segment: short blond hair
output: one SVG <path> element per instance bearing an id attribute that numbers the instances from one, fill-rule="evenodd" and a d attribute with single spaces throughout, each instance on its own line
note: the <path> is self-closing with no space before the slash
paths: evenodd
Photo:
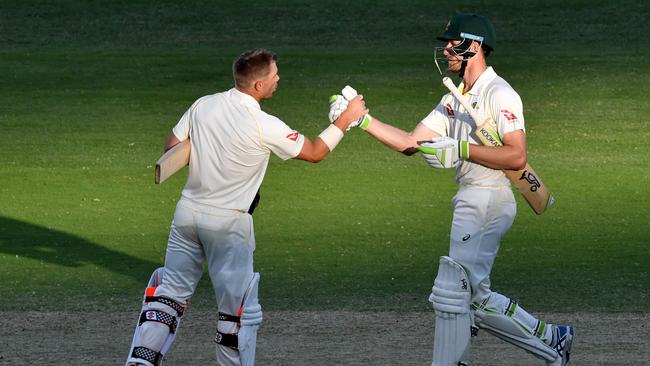
<path id="1" fill-rule="evenodd" d="M 271 62 L 277 62 L 277 56 L 274 52 L 261 48 L 243 52 L 233 63 L 233 76 L 237 87 L 249 87 L 251 83 L 268 75 L 269 74 Z"/>

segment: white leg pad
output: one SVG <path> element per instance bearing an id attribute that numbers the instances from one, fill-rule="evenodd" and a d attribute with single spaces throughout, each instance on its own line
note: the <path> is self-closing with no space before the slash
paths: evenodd
<path id="1" fill-rule="evenodd" d="M 154 271 L 147 286 L 139 319 L 134 334 L 126 365 L 135 365 L 158 366 L 162 364 L 162 359 L 164 355 L 170 348 L 181 320 L 185 307 L 171 299 L 165 298 L 157 298 L 153 297 L 156 288 L 160 283 L 164 274 L 164 268 L 161 267 Z"/>
<path id="2" fill-rule="evenodd" d="M 253 277 L 244 295 L 239 316 L 232 316 L 220 313 L 220 318 L 215 339 L 217 346 L 217 356 L 222 358 L 224 363 L 233 364 L 237 364 L 243 366 L 253 366 L 255 362 L 255 358 L 257 331 L 263 320 L 263 315 L 261 306 L 258 299 L 259 273 L 254 273 Z M 221 322 L 228 324 L 237 323 L 237 333 L 228 333 L 224 330 L 231 328 Z M 239 357 L 239 363 L 236 362 Z"/>
<path id="3" fill-rule="evenodd" d="M 479 327 L 504 340 L 525 350 L 539 358 L 549 362 L 555 361 L 558 357 L 558 353 L 553 349 L 544 343 L 540 338 L 536 337 L 528 332 L 513 319 L 506 315 L 486 309 L 479 308 L 475 312 L 475 319 L 476 323 Z"/>
<path id="4" fill-rule="evenodd" d="M 259 273 L 254 273 L 254 276 L 250 284 L 244 297 L 242 313 L 240 319 L 241 327 L 238 336 L 240 358 L 242 366 L 253 366 L 255 362 L 256 339 L 258 330 L 263 320 L 263 315 L 261 306 L 258 297 Z"/>
<path id="5" fill-rule="evenodd" d="M 444 256 L 440 258 L 439 270 L 429 300 L 433 305 L 436 315 L 432 366 L 448 366 L 467 365 L 469 361 L 469 355 L 472 323 L 470 317 L 471 290 L 467 273 L 462 266 L 449 257 Z"/>

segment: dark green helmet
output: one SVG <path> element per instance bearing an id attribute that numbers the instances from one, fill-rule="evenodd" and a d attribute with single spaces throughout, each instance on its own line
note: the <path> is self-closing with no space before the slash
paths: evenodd
<path id="1" fill-rule="evenodd" d="M 480 15 L 471 13 L 462 13 L 456 15 L 448 22 L 443 34 L 437 37 L 438 40 L 446 41 L 455 40 L 461 40 L 469 39 L 477 41 L 491 50 L 494 50 L 496 46 L 496 35 L 494 27 L 488 18 Z"/>

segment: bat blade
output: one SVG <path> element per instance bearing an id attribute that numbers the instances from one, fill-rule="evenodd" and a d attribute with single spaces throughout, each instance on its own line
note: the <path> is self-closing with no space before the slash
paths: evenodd
<path id="1" fill-rule="evenodd" d="M 533 169 L 529 164 L 526 164 L 525 169 L 517 171 L 509 170 L 504 170 L 504 172 L 511 182 L 523 196 L 536 214 L 540 215 L 554 204 L 555 198 L 542 181 L 538 174 Z"/>
<path id="2" fill-rule="evenodd" d="M 515 171 L 513 170 L 503 170 L 505 174 L 511 182 L 519 191 L 536 214 L 540 215 L 553 205 L 556 200 L 546 185 L 542 181 L 539 175 L 535 172 L 531 166 L 527 163 L 524 169 Z M 488 118 L 479 124 L 481 120 L 476 111 L 465 98 L 460 93 L 453 82 L 449 77 L 443 77 L 443 83 L 466 110 L 477 124 L 476 133 L 477 138 L 486 146 L 502 146 L 503 144 L 498 134 L 495 123 L 492 119 Z"/>
<path id="3" fill-rule="evenodd" d="M 172 148 L 163 154 L 156 163 L 155 174 L 155 184 L 159 184 L 161 183 L 174 174 L 189 163 L 191 148 L 191 144 L 189 139 L 187 139 L 172 147 Z"/>

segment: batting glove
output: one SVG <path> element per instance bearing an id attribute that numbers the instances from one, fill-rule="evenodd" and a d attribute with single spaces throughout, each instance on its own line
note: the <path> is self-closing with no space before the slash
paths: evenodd
<path id="1" fill-rule="evenodd" d="M 418 148 L 429 165 L 435 168 L 453 168 L 457 167 L 461 160 L 465 160 L 469 159 L 469 143 L 465 140 L 457 140 L 447 137 L 441 137 L 429 142 L 420 143 Z"/>
<path id="2" fill-rule="evenodd" d="M 329 100 L 330 104 L 330 108 L 328 116 L 330 123 L 334 123 L 347 108 L 348 104 L 348 100 L 347 100 L 341 95 L 332 95 Z"/>

